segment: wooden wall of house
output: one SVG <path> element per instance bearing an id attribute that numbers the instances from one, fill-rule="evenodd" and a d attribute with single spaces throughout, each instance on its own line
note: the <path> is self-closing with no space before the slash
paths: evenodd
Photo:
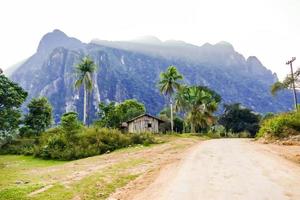
<path id="1" fill-rule="evenodd" d="M 158 120 L 147 116 L 144 116 L 137 119 L 136 119 L 128 124 L 128 131 L 134 133 L 149 132 L 158 133 L 159 131 L 159 124 Z M 151 126 L 150 128 L 148 124 L 151 124 Z"/>

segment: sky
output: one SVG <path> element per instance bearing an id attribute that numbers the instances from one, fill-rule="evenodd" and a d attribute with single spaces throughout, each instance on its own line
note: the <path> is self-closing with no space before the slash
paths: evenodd
<path id="1" fill-rule="evenodd" d="M 214 44 L 220 41 L 226 41 L 232 44 L 237 51 L 245 56 L 256 56 L 269 69 L 278 74 L 281 79 L 291 70 L 285 63 L 292 57 L 297 58 L 294 64 L 295 69 L 300 66 L 300 0 L 184 0 L 180 1 L 174 0 L 67 0 L 9 0 L 0 2 L 0 68 L 5 69 L 25 59 L 34 54 L 42 36 L 48 32 L 59 29 L 69 35 L 87 43 L 93 39 L 116 40 L 127 40 L 146 35 L 152 35 L 164 40 L 175 39 L 198 45 L 202 45 L 207 42 Z"/>

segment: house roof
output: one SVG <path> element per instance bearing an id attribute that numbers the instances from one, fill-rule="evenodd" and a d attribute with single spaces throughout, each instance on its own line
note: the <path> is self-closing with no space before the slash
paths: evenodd
<path id="1" fill-rule="evenodd" d="M 159 118 L 146 113 L 141 115 L 140 115 L 131 119 L 126 122 L 129 123 L 137 119 L 142 117 L 147 116 L 151 118 L 153 118 L 159 121 L 159 122 L 163 122 L 165 121 Z"/>

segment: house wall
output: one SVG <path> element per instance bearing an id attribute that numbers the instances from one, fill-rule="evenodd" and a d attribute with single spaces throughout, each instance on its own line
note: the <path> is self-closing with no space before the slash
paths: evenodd
<path id="1" fill-rule="evenodd" d="M 128 124 L 128 131 L 134 133 L 149 132 L 158 133 L 159 131 L 159 124 L 158 120 L 147 116 L 144 116 L 137 119 L 136 119 Z M 148 127 L 148 124 L 151 124 L 151 127 Z"/>

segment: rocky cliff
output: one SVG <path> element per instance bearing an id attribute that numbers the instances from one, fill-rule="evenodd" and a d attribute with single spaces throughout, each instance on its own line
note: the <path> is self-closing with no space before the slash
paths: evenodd
<path id="1" fill-rule="evenodd" d="M 157 83 L 160 73 L 170 65 L 175 65 L 184 76 L 186 84 L 198 84 L 205 85 L 217 91 L 222 97 L 224 103 L 239 102 L 261 113 L 284 111 L 292 108 L 292 98 L 288 92 L 281 93 L 279 97 L 273 98 L 269 91 L 270 86 L 278 78 L 269 70 L 254 56 L 246 59 L 234 49 L 232 45 L 226 42 L 221 42 L 214 45 L 206 43 L 202 46 L 197 46 L 180 41 L 170 41 L 162 42 L 157 39 L 120 42 L 114 42 L 99 40 L 95 40 L 87 44 L 83 43 L 77 39 L 69 37 L 59 30 L 55 30 L 42 38 L 35 54 L 29 58 L 14 71 L 10 77 L 30 93 L 27 101 L 34 97 L 45 96 L 49 99 L 54 108 L 55 121 L 58 121 L 62 113 L 69 111 L 77 111 L 82 116 L 83 93 L 82 89 L 78 91 L 74 87 L 75 76 L 74 67 L 81 57 L 85 55 L 90 55 L 99 67 L 94 76 L 94 87 L 89 105 L 90 120 L 95 117 L 99 101 L 115 101 L 119 102 L 129 98 L 135 98 L 144 103 L 148 112 L 155 114 L 159 112 L 165 104 L 164 99 L 160 94 L 157 88 Z"/>

